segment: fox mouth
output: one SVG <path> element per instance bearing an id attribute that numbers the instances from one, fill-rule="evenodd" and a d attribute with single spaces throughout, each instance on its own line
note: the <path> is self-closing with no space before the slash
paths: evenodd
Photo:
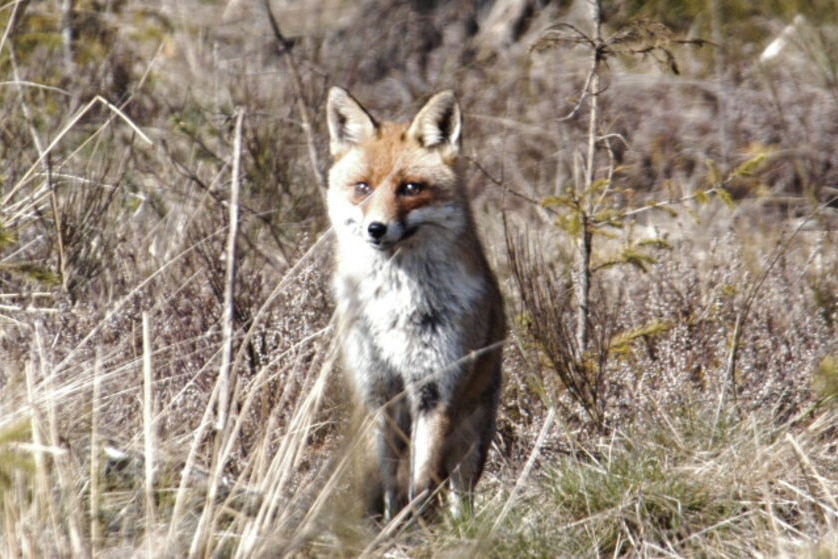
<path id="1" fill-rule="evenodd" d="M 383 252 L 391 249 L 395 246 L 400 244 L 414 236 L 418 230 L 418 226 L 414 226 L 405 230 L 403 234 L 398 239 L 392 240 L 381 238 L 376 238 L 371 236 L 367 236 L 367 241 L 368 245 L 375 249 Z"/>
<path id="2" fill-rule="evenodd" d="M 392 247 L 396 243 L 394 242 L 381 240 L 379 239 L 368 238 L 367 241 L 368 245 L 377 250 L 381 251 L 385 251 Z"/>

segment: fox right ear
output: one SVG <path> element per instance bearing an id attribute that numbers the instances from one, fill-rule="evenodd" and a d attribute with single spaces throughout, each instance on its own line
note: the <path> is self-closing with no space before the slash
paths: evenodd
<path id="1" fill-rule="evenodd" d="M 339 87 L 332 87 L 329 92 L 327 103 L 327 117 L 330 136 L 330 151 L 333 157 L 341 155 L 351 147 L 375 136 L 379 125 L 368 112 L 345 90 Z"/>

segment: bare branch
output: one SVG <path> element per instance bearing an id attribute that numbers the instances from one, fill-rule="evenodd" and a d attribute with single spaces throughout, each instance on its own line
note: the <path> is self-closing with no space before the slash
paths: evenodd
<path id="1" fill-rule="evenodd" d="M 291 52 L 294 43 L 284 36 L 274 15 L 269 0 L 264 0 L 263 4 L 272 30 L 278 45 L 278 50 L 285 60 L 290 72 L 303 132 L 305 136 L 310 163 L 318 186 L 318 191 L 325 205 L 325 196 L 326 182 L 321 169 L 314 136 L 314 132 L 305 96 L 298 66 Z"/>

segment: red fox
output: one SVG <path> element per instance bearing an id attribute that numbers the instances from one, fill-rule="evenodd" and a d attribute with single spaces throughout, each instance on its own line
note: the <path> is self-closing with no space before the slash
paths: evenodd
<path id="1" fill-rule="evenodd" d="M 431 510 L 438 488 L 446 486 L 451 514 L 459 518 L 472 504 L 473 489 L 481 475 L 495 430 L 501 383 L 502 344 L 506 334 L 504 307 L 498 284 L 484 254 L 458 168 L 462 123 L 459 105 L 451 90 L 433 95 L 410 123 L 377 122 L 347 91 L 334 86 L 328 95 L 327 116 L 333 164 L 329 172 L 328 209 L 337 240 L 337 260 L 333 283 L 338 319 L 338 333 L 345 367 L 359 407 L 373 419 L 369 453 L 373 460 L 366 498 L 367 513 L 388 520 L 410 503 L 414 511 Z"/>

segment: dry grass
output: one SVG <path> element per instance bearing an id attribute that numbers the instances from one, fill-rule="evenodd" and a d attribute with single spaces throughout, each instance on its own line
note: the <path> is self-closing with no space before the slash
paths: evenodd
<path id="1" fill-rule="evenodd" d="M 838 554 L 838 450 L 835 443 L 838 384 L 838 240 L 836 232 L 838 113 L 838 35 L 831 5 L 805 4 L 808 21 L 782 56 L 760 63 L 758 54 L 794 15 L 731 1 L 728 14 L 711 14 L 708 2 L 683 2 L 668 22 L 674 36 L 730 37 L 712 49 L 668 45 L 682 73 L 677 77 L 652 60 L 623 55 L 610 59 L 600 103 L 602 133 L 611 138 L 609 208 L 628 213 L 621 228 L 609 227 L 595 247 L 592 263 L 626 262 L 624 248 L 649 241 L 642 265 L 603 265 L 592 284 L 589 351 L 573 349 L 576 320 L 573 233 L 560 206 L 539 203 L 566 193 L 579 179 L 589 120 L 579 100 L 590 59 L 579 47 L 529 53 L 541 30 L 559 20 L 585 28 L 584 4 L 522 2 L 521 21 L 493 12 L 493 4 L 357 1 L 273 2 L 273 13 L 292 50 L 282 52 L 261 3 L 164 3 L 76 1 L 74 41 L 68 44 L 57 2 L 34 0 L 0 6 L 0 553 L 9 557 L 352 556 L 429 557 L 662 556 L 830 556 Z M 327 164 L 323 112 L 324 94 L 332 83 L 345 86 L 383 115 L 404 116 L 440 87 L 455 87 L 466 111 L 467 175 L 477 216 L 507 295 L 512 323 L 499 432 L 472 518 L 427 526 L 410 523 L 375 526 L 360 518 L 352 489 L 355 465 L 343 387 L 335 361 L 328 283 L 331 247 L 318 179 Z M 637 15 L 663 17 L 667 2 L 607 4 L 606 36 Z M 735 206 L 699 194 L 724 180 Z M 235 212 L 231 211 L 232 184 L 240 186 Z M 761 167 L 739 167 L 761 153 Z M 374 49 L 370 47 L 369 21 L 376 20 Z"/>

